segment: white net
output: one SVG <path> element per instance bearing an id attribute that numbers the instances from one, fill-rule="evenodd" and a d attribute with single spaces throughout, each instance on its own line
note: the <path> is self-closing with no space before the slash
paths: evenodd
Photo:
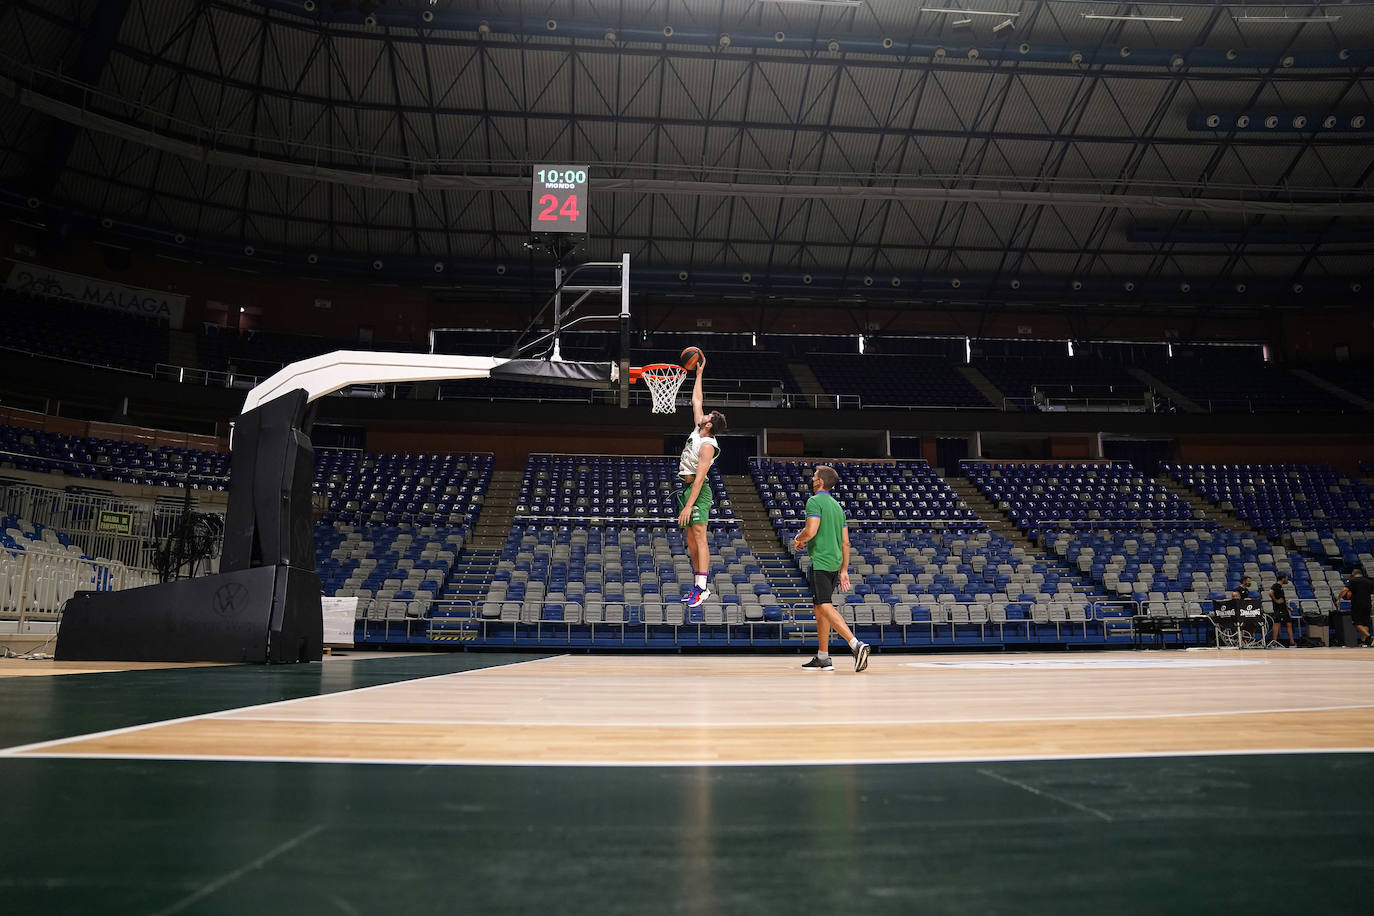
<path id="1" fill-rule="evenodd" d="M 641 378 L 649 388 L 652 398 L 652 412 L 658 414 L 670 414 L 675 411 L 677 394 L 687 374 L 685 369 L 679 366 L 663 364 L 644 367 L 640 374 Z"/>

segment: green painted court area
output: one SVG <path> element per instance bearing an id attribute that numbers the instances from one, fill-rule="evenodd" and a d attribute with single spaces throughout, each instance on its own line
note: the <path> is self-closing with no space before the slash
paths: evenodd
<path id="1" fill-rule="evenodd" d="M 485 767 L 0 758 L 4 829 L 0 834 L 0 905 L 5 913 L 794 913 L 812 910 L 851 913 L 1347 913 L 1368 912 L 1374 824 L 1367 754 L 1303 754 L 872 766 L 668 768 Z M 149 722 L 524 660 L 537 656 L 456 654 L 332 661 L 322 665 L 210 668 L 0 679 L 0 744 L 3 748 Z"/>

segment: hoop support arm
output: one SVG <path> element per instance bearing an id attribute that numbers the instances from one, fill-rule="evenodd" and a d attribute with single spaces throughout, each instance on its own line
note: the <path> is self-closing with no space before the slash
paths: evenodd
<path id="1" fill-rule="evenodd" d="M 292 389 L 305 389 L 309 402 L 354 384 L 371 384 L 489 377 L 492 368 L 509 360 L 499 357 L 491 357 L 341 350 L 289 364 L 253 388 L 247 396 L 242 412 L 246 412 Z"/>
<path id="2" fill-rule="evenodd" d="M 524 380 L 594 387 L 619 381 L 616 364 L 528 360 L 497 357 L 358 351 L 336 351 L 288 365 L 252 389 L 245 400 L 244 413 L 289 391 L 304 390 L 310 402 L 351 385 L 486 378 L 493 377 L 502 367 L 511 366 L 511 376 L 530 376 Z M 519 367 L 537 366 L 542 364 L 549 366 L 549 373 L 519 372 Z M 599 364 L 605 371 L 593 371 Z"/>

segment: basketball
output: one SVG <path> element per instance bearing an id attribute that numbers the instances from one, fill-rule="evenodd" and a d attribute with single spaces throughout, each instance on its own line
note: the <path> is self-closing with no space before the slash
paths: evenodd
<path id="1" fill-rule="evenodd" d="M 681 364 L 686 370 L 695 370 L 700 362 L 704 367 L 704 355 L 703 351 L 696 347 L 687 347 L 681 352 L 680 359 Z"/>

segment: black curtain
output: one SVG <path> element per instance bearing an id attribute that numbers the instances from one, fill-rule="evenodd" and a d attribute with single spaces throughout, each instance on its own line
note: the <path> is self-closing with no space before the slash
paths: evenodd
<path id="1" fill-rule="evenodd" d="M 1147 475 L 1153 477 L 1158 475 L 1160 465 L 1172 460 L 1173 440 L 1125 440 L 1109 439 L 1103 441 L 1103 458 L 1129 461 L 1133 466 Z"/>
<path id="2" fill-rule="evenodd" d="M 936 451 L 937 465 L 945 470 L 946 474 L 955 475 L 959 474 L 959 461 L 969 457 L 969 443 L 967 437 L 938 437 L 936 443 Z"/>

